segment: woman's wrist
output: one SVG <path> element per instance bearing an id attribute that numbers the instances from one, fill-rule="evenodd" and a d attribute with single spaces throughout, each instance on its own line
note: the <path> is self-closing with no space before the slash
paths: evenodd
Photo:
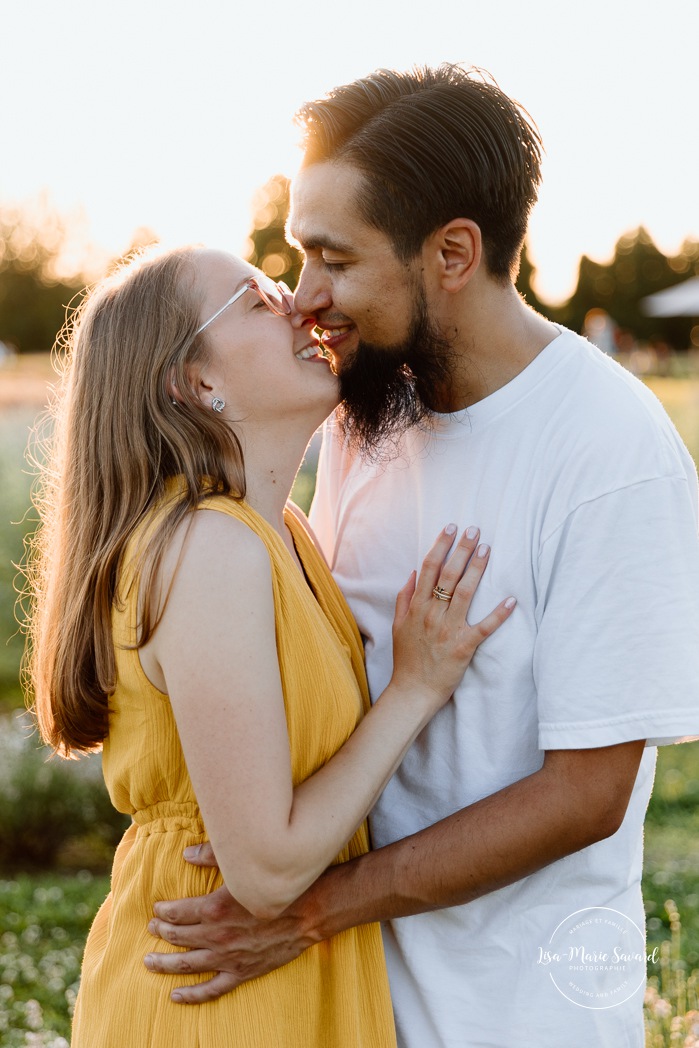
<path id="1" fill-rule="evenodd" d="M 381 702 L 385 708 L 390 707 L 395 707 L 397 716 L 401 716 L 413 725 L 416 731 L 420 731 L 431 718 L 438 707 L 442 703 L 435 703 L 434 691 L 414 679 L 402 679 L 398 676 L 394 675 L 375 705 Z"/>

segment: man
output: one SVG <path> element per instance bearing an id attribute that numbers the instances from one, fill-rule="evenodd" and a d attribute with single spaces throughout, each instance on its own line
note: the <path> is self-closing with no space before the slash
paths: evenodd
<path id="1" fill-rule="evenodd" d="M 364 635 L 371 692 L 377 695 L 390 676 L 394 595 L 438 528 L 450 520 L 477 527 L 493 551 L 473 615 L 513 591 L 519 603 L 511 622 L 483 645 L 455 696 L 418 739 L 372 814 L 373 854 L 330 869 L 282 918 L 260 928 L 221 890 L 209 899 L 158 906 L 152 932 L 196 952 L 149 958 L 154 971 L 219 971 L 210 983 L 182 990 L 181 1000 L 202 1001 L 291 959 L 307 946 L 355 924 L 382 919 L 399 1040 L 405 1047 L 642 1045 L 643 911 L 640 889 L 643 819 L 652 783 L 656 744 L 699 731 L 699 559 L 696 469 L 659 404 L 643 386 L 588 344 L 529 310 L 512 284 L 539 178 L 539 137 L 522 110 L 490 83 L 453 66 L 404 74 L 381 71 L 301 110 L 306 133 L 304 164 L 293 188 L 290 233 L 306 255 L 295 302 L 316 319 L 341 378 L 344 401 L 338 424 L 327 428 L 312 522 Z"/>

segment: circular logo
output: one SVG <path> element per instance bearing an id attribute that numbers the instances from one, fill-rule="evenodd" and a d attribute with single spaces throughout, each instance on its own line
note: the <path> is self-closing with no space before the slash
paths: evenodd
<path id="1" fill-rule="evenodd" d="M 545 970 L 558 991 L 571 1002 L 584 1008 L 601 1010 L 618 1006 L 635 994 L 645 984 L 647 959 L 644 933 L 631 919 L 617 910 L 605 907 L 588 907 L 570 914 L 557 926 L 546 945 L 538 948 L 537 964 Z"/>

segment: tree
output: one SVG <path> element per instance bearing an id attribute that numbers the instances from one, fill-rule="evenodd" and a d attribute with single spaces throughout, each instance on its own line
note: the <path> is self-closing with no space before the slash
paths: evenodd
<path id="1" fill-rule="evenodd" d="M 249 236 L 246 257 L 249 262 L 261 269 L 275 281 L 283 281 L 292 289 L 296 288 L 302 265 L 302 258 L 299 252 L 285 240 L 285 224 L 289 209 L 289 194 L 290 180 L 278 174 L 270 178 L 266 184 L 257 191 L 253 199 L 253 228 Z"/>
<path id="2" fill-rule="evenodd" d="M 621 236 L 617 242 L 612 260 L 606 264 L 596 263 L 584 254 L 580 261 L 576 290 L 561 310 L 561 322 L 580 332 L 588 312 L 593 309 L 601 309 L 608 313 L 622 330 L 630 332 L 639 340 L 665 342 L 678 349 L 687 349 L 692 323 L 689 318 L 650 318 L 642 311 L 641 300 L 647 296 L 681 282 L 693 273 L 699 273 L 699 242 L 686 240 L 677 256 L 667 257 L 659 250 L 646 230 L 641 227 Z"/>
<path id="3" fill-rule="evenodd" d="M 54 216 L 44 215 L 38 224 L 18 209 L 5 209 L 0 214 L 0 341 L 13 345 L 20 353 L 50 350 L 65 320 L 67 306 L 75 303 L 84 282 L 80 277 L 66 278 L 59 275 L 57 263 L 66 239 L 65 228 L 61 220 Z"/>

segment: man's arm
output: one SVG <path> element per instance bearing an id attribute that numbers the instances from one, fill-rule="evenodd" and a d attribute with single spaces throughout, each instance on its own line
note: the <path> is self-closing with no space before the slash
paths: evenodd
<path id="1" fill-rule="evenodd" d="M 640 740 L 597 749 L 549 751 L 539 771 L 413 835 L 351 861 L 331 867 L 281 917 L 271 921 L 256 921 L 222 889 L 208 897 L 157 904 L 151 933 L 194 952 L 150 955 L 147 965 L 153 972 L 219 972 L 212 980 L 176 991 L 177 999 L 190 1004 L 214 999 L 250 978 L 257 977 L 293 959 L 311 945 L 354 926 L 466 903 L 514 882 L 559 859 L 612 835 L 622 824 L 645 744 Z"/>

